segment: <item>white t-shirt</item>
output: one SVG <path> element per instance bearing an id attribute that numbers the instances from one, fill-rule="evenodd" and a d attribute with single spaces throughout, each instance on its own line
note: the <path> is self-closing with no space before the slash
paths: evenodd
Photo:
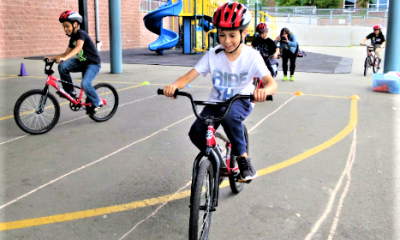
<path id="1" fill-rule="evenodd" d="M 196 71 L 205 77 L 209 72 L 212 77 L 213 88 L 210 95 L 209 100 L 219 102 L 225 101 L 237 94 L 241 94 L 248 95 L 253 93 L 255 89 L 253 82 L 253 77 L 257 77 L 262 78 L 270 73 L 258 51 L 255 50 L 250 47 L 243 44 L 240 56 L 234 61 L 229 61 L 223 50 L 216 55 L 215 50 L 223 47 L 219 46 L 212 49 L 203 56 L 195 66 Z"/>

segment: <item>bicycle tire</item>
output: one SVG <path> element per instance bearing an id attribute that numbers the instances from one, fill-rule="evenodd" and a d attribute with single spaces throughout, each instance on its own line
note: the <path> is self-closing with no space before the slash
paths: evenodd
<path id="1" fill-rule="evenodd" d="M 378 67 L 380 63 L 379 59 L 377 58 L 373 59 L 375 60 L 374 63 L 373 68 L 373 72 L 376 73 L 379 71 Z"/>
<path id="2" fill-rule="evenodd" d="M 107 101 L 107 104 L 104 105 L 100 110 L 100 111 L 90 115 L 89 116 L 91 119 L 97 122 L 103 122 L 109 120 L 116 112 L 118 108 L 119 101 L 119 97 L 117 92 L 115 88 L 111 85 L 107 83 L 100 83 L 94 86 L 94 87 L 99 96 L 103 99 Z M 102 91 L 101 88 L 105 88 Z"/>
<path id="3" fill-rule="evenodd" d="M 370 65 L 369 61 L 369 57 L 368 56 L 365 60 L 364 67 L 364 76 L 368 75 L 367 74 L 368 69 Z"/>
<path id="4" fill-rule="evenodd" d="M 232 173 L 229 177 L 229 180 L 231 191 L 236 194 L 240 193 L 243 190 L 244 184 L 243 182 L 237 182 L 233 174 Z M 245 125 L 243 125 L 244 129 L 244 133 L 246 142 L 246 149 L 248 156 L 249 154 L 249 140 L 248 133 L 247 129 Z M 238 167 L 237 166 L 237 158 L 232 153 L 231 155 L 230 168 Z"/>
<path id="5" fill-rule="evenodd" d="M 49 92 L 47 96 L 46 104 L 43 112 L 39 113 L 35 112 L 41 99 L 44 94 L 42 89 L 35 89 L 27 92 L 20 96 L 16 103 L 14 107 L 14 119 L 19 128 L 25 132 L 34 135 L 43 134 L 51 130 L 57 123 L 59 119 L 60 115 L 60 106 L 56 98 Z M 33 123 L 35 128 L 30 127 Z M 28 99 L 32 97 L 31 101 Z M 50 102 L 53 105 L 49 105 Z"/>
<path id="6" fill-rule="evenodd" d="M 211 222 L 211 218 L 212 212 L 210 211 L 212 203 L 213 196 L 214 178 L 213 166 L 208 159 L 204 158 L 200 163 L 197 172 L 196 178 L 193 179 L 194 183 L 194 188 L 191 194 L 190 218 L 189 221 L 189 240 L 204 240 L 208 239 L 208 236 Z M 204 205 L 201 205 L 201 200 L 203 195 L 205 198 Z M 202 194 L 203 185 L 205 188 L 205 192 L 206 193 Z M 200 212 L 205 212 L 201 217 Z M 201 219 L 200 229 L 199 227 L 199 223 Z"/>

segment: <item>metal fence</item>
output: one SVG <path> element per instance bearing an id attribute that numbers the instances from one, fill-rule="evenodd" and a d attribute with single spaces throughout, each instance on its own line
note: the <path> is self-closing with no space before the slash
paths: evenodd
<path id="1" fill-rule="evenodd" d="M 318 9 L 315 7 L 263 7 L 263 11 L 276 18 L 277 22 L 317 25 L 340 25 L 363 26 L 372 26 L 376 24 L 380 24 L 384 27 L 387 26 L 387 19 L 388 9 L 386 8 L 372 10 L 371 8 L 356 8 L 348 9 L 350 8 L 334 9 Z"/>

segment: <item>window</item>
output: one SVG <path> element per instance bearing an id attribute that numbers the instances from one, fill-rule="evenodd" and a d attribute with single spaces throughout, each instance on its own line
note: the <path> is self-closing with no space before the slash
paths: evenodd
<path id="1" fill-rule="evenodd" d="M 343 0 L 344 6 L 344 11 L 355 11 L 356 5 L 356 0 L 345 0 L 344 2 Z"/>
<path id="2" fill-rule="evenodd" d="M 388 9 L 389 4 L 389 0 L 371 0 L 369 6 L 369 11 L 387 11 Z"/>
<path id="3" fill-rule="evenodd" d="M 166 0 L 140 0 L 140 11 L 143 12 L 149 12 L 153 11 L 157 9 L 161 6 L 166 3 Z"/>

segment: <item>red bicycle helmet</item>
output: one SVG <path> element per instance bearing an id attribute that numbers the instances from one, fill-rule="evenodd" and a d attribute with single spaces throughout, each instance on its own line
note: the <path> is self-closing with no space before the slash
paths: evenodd
<path id="1" fill-rule="evenodd" d="M 256 27 L 256 32 L 260 33 L 260 34 L 265 32 L 268 31 L 268 28 L 266 23 L 260 22 L 262 23 L 259 23 Z"/>
<path id="2" fill-rule="evenodd" d="M 251 14 L 245 5 L 235 2 L 224 3 L 224 4 L 220 5 L 214 13 L 213 18 L 213 25 L 217 28 L 233 30 L 236 29 L 243 30 L 247 28 L 250 23 L 251 19 Z"/>
<path id="3" fill-rule="evenodd" d="M 379 24 L 375 25 L 373 27 L 374 30 L 381 30 L 382 28 L 383 27 Z"/>
<path id="4" fill-rule="evenodd" d="M 71 10 L 66 10 L 68 11 L 65 11 L 60 15 L 59 20 L 62 23 L 66 21 L 73 23 L 74 22 L 82 23 L 83 18 L 82 17 L 79 13 L 76 12 Z"/>

